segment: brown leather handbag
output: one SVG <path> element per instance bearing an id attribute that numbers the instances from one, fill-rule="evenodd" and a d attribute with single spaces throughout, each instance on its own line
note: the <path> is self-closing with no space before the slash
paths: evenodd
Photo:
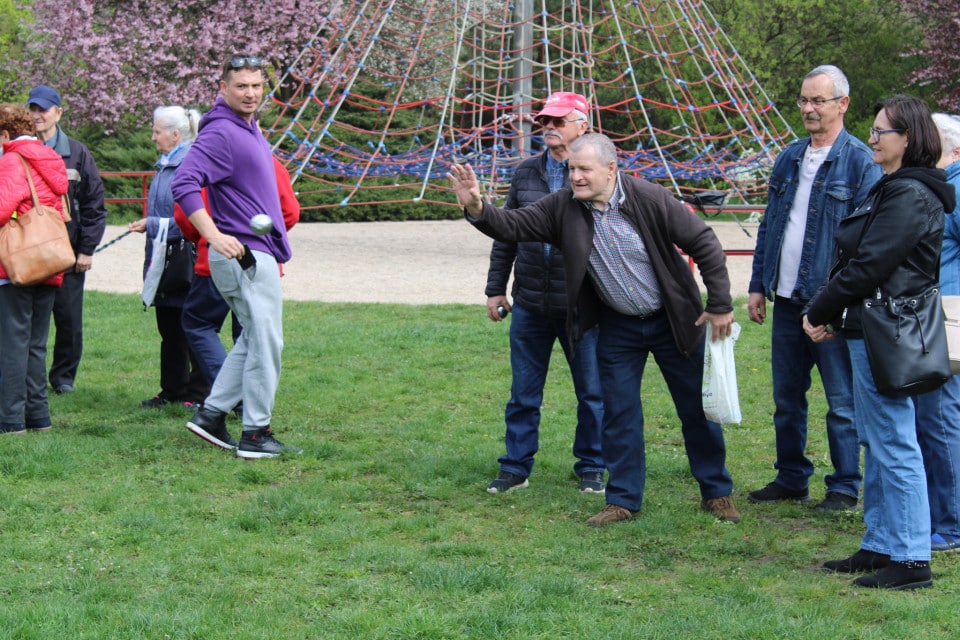
<path id="1" fill-rule="evenodd" d="M 76 258 L 67 233 L 66 226 L 58 210 L 40 203 L 27 161 L 21 156 L 33 202 L 33 208 L 10 219 L 8 223 L 0 228 L 0 260 L 12 284 L 20 286 L 27 286 L 41 283 L 75 265 Z"/>

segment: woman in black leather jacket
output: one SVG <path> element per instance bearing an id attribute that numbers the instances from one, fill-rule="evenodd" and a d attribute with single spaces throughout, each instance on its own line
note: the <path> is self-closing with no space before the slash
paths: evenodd
<path id="1" fill-rule="evenodd" d="M 865 454 L 863 501 L 866 530 L 859 550 L 848 558 L 826 562 L 824 568 L 841 573 L 877 572 L 857 579 L 856 586 L 895 589 L 911 589 L 931 586 L 930 519 L 924 468 L 916 433 L 914 403 L 909 396 L 894 397 L 880 394 L 874 382 L 861 333 L 860 316 L 861 302 L 881 287 L 886 295 L 897 297 L 919 294 L 939 282 L 939 262 L 944 224 L 944 211 L 952 211 L 955 205 L 954 191 L 943 171 L 935 168 L 941 154 L 941 142 L 927 104 L 910 96 L 894 96 L 879 105 L 869 141 L 874 151 L 874 160 L 883 167 L 885 176 L 874 186 L 864 203 L 840 224 L 835 236 L 838 257 L 829 281 L 808 306 L 803 322 L 805 331 L 814 342 L 830 339 L 834 330 L 845 336 L 853 369 L 856 423 Z"/>

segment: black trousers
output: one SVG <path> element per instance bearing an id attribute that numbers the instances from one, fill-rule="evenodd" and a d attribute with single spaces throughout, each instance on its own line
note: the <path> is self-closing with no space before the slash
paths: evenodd
<path id="1" fill-rule="evenodd" d="M 7 284 L 0 286 L 0 369 L 2 373 L 0 384 L 0 426 L 47 427 L 51 425 L 48 404 L 45 373 L 47 340 L 55 288 L 43 285 L 22 287 Z"/>
<path id="2" fill-rule="evenodd" d="M 155 308 L 157 327 L 161 337 L 160 358 L 160 374 L 161 396 L 170 400 L 202 401 L 209 392 L 209 385 L 190 349 L 181 323 L 182 307 L 172 307 L 160 306 Z"/>
<path id="3" fill-rule="evenodd" d="M 73 387 L 83 350 L 83 335 L 82 328 L 85 273 L 79 273 L 71 269 L 64 274 L 62 286 L 56 290 L 53 308 L 53 315 L 55 330 L 55 338 L 49 375 L 49 383 L 55 389 L 65 384 Z"/>

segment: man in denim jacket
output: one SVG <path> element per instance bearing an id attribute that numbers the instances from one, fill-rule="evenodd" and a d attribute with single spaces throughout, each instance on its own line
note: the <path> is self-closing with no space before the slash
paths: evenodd
<path id="1" fill-rule="evenodd" d="M 762 325 L 766 317 L 766 299 L 774 302 L 771 352 L 777 477 L 764 487 L 749 494 L 750 502 L 765 503 L 785 500 L 810 501 L 808 484 L 815 467 L 805 453 L 807 438 L 807 398 L 813 365 L 818 367 L 828 404 L 826 423 L 833 473 L 825 477 L 826 495 L 816 510 L 846 510 L 857 506 L 860 485 L 859 446 L 853 410 L 851 367 L 843 337 L 815 344 L 802 332 L 802 309 L 826 282 L 834 257 L 834 233 L 840 221 L 854 211 L 883 173 L 868 147 L 845 130 L 842 119 L 849 105 L 849 83 L 841 70 L 831 64 L 816 67 L 804 77 L 798 102 L 809 137 L 790 144 L 777 158 L 769 184 L 767 207 L 758 231 L 749 291 L 749 318 Z"/>

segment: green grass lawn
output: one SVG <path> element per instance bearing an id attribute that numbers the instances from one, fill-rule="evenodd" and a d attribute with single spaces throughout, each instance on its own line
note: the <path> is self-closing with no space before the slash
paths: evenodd
<path id="1" fill-rule="evenodd" d="M 864 591 L 851 587 L 851 578 L 820 572 L 820 563 L 856 551 L 863 529 L 861 513 L 821 514 L 801 505 L 754 506 L 744 496 L 774 478 L 769 371 L 769 328 L 750 324 L 741 305 L 737 312 L 744 329 L 737 350 L 743 424 L 726 426 L 728 458 L 743 522 L 721 524 L 699 509 L 699 491 L 688 470 L 674 409 L 652 362 L 644 386 L 648 472 L 643 514 L 639 519 L 596 530 L 583 522 L 603 506 L 603 497 L 578 494 L 571 451 L 575 414 L 571 382 L 558 350 L 545 394 L 540 450 L 529 488 L 498 496 L 485 493 L 502 452 L 503 410 L 510 386 L 507 326 L 488 322 L 481 305 L 424 306 L 286 303 L 284 368 L 273 426 L 280 439 L 305 449 L 302 455 L 246 463 L 196 438 L 183 427 L 190 414 L 178 407 L 144 411 L 138 402 L 158 392 L 158 337 L 152 310 L 144 314 L 137 296 L 87 292 L 85 355 L 74 395 L 50 398 L 54 431 L 0 438 L 0 638 L 73 639 L 140 638 L 520 639 L 749 638 L 957 638 L 958 555 L 934 556 L 934 588 L 910 593 Z M 825 402 L 814 380 L 809 451 L 818 468 L 810 489 L 819 501 L 829 463 L 823 420 Z"/>

